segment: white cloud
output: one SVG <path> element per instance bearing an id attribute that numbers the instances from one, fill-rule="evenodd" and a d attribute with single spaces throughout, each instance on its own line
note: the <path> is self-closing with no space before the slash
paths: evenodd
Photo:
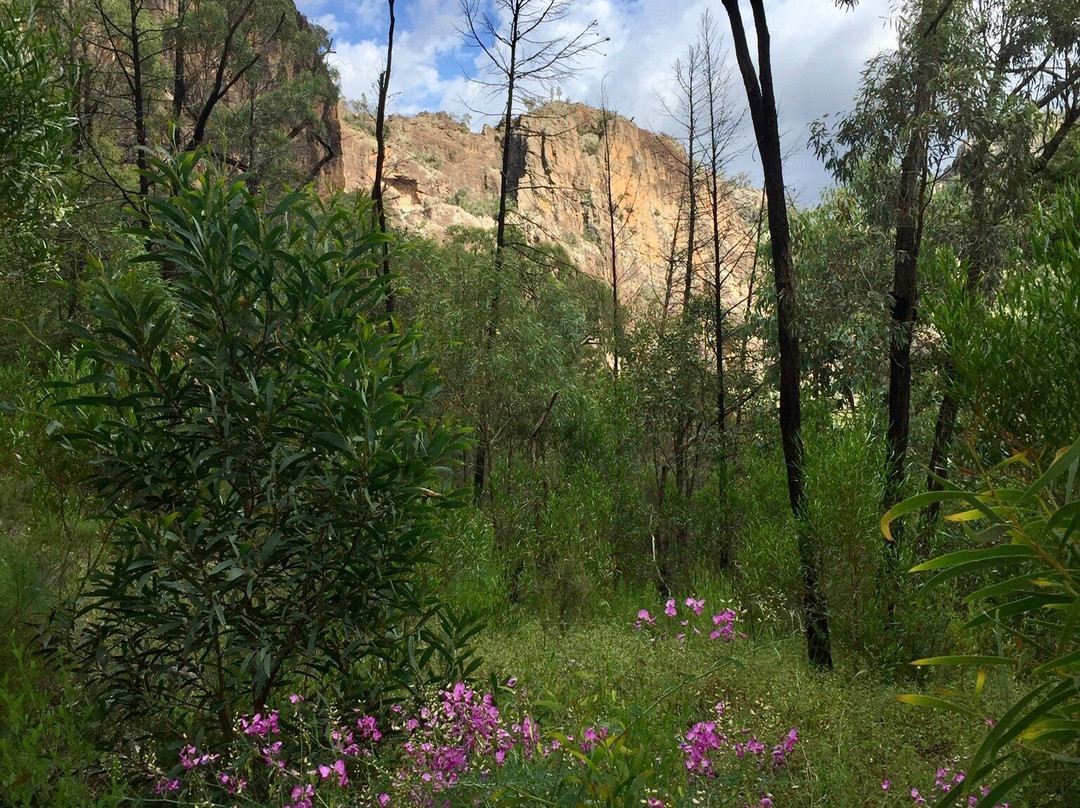
<path id="1" fill-rule="evenodd" d="M 864 61 L 896 40 L 894 32 L 884 24 L 891 0 L 863 0 L 854 12 L 839 9 L 829 0 L 767 0 L 775 79 L 785 148 L 790 154 L 785 175 L 790 188 L 804 197 L 813 195 L 829 179 L 806 148 L 808 123 L 826 113 L 850 108 Z M 567 16 L 552 33 L 576 34 L 593 19 L 599 20 L 599 34 L 610 39 L 586 57 L 562 86 L 565 98 L 596 104 L 605 76 L 610 104 L 640 125 L 657 130 L 671 130 L 673 126 L 663 113 L 659 98 L 670 91 L 673 63 L 696 38 L 701 13 L 709 8 L 729 44 L 728 20 L 715 0 L 573 0 Z M 460 113 L 479 107 L 494 112 L 500 107 L 462 76 L 462 70 L 475 73 L 484 55 L 466 47 L 457 31 L 460 20 L 459 5 L 451 0 L 396 0 L 397 24 L 392 82 L 393 110 L 407 115 L 428 108 Z M 300 10 L 331 22 L 337 41 L 332 63 L 340 72 L 344 96 L 354 98 L 370 93 L 385 57 L 386 5 L 378 0 L 300 0 Z M 760 170 L 750 154 L 736 161 L 735 170 L 744 170 L 757 182 Z M 737 103 L 746 104 L 740 83 L 731 96 Z M 744 10 L 744 20 L 750 24 L 749 9 Z"/>

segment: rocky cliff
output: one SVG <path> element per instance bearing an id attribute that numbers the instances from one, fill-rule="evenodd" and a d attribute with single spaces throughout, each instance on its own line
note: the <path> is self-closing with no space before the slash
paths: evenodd
<path id="1" fill-rule="evenodd" d="M 513 219 L 529 240 L 561 243 L 584 272 L 611 282 L 611 219 L 608 201 L 608 175 L 615 209 L 616 259 L 624 299 L 660 297 L 670 279 L 680 289 L 685 273 L 686 225 L 685 152 L 675 140 L 640 129 L 632 122 L 583 105 L 554 102 L 521 117 L 513 162 L 516 208 Z M 390 116 L 387 123 L 386 200 L 392 219 L 404 230 L 438 238 L 452 225 L 493 227 L 499 193 L 501 132 L 489 126 L 477 133 L 444 113 L 422 113 L 413 117 Z M 748 281 L 756 234 L 758 193 L 724 183 L 719 230 L 724 243 L 722 263 L 732 276 L 723 285 L 730 305 L 736 302 Z M 341 136 L 343 188 L 370 190 L 374 172 L 375 142 L 370 115 L 343 112 Z M 712 279 L 711 217 L 705 214 L 706 192 L 703 180 L 699 192 L 695 285 L 705 289 Z"/>

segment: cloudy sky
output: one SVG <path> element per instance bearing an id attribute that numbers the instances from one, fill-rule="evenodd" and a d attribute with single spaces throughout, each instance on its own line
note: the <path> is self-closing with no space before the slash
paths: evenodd
<path id="1" fill-rule="evenodd" d="M 788 188 L 804 203 L 814 203 L 829 178 L 807 147 L 808 124 L 826 113 L 834 114 L 850 108 L 865 60 L 896 41 L 889 19 L 892 0 L 862 0 L 853 12 L 840 9 L 830 0 L 766 0 L 784 147 L 788 157 L 785 169 Z M 569 0 L 570 15 L 559 24 L 562 30 L 574 33 L 595 18 L 600 35 L 608 38 L 561 87 L 563 98 L 596 105 L 605 80 L 610 106 L 645 128 L 676 133 L 678 128 L 665 113 L 662 99 L 672 97 L 673 64 L 696 38 L 702 12 L 709 8 L 725 34 L 724 49 L 730 52 L 726 14 L 717 0 Z M 392 78 L 392 112 L 409 115 L 424 110 L 471 114 L 474 127 L 486 121 L 476 110 L 496 112 L 500 106 L 469 79 L 477 75 L 485 57 L 477 49 L 468 47 L 456 28 L 462 26 L 458 0 L 397 0 L 395 45 Z M 339 71 L 344 97 L 374 99 L 373 84 L 384 60 L 387 19 L 386 0 L 298 0 L 299 9 L 330 32 L 334 45 L 330 62 Z M 760 166 L 749 148 L 732 164 L 732 172 L 744 171 L 753 183 L 760 185 Z M 741 84 L 736 82 L 732 99 L 745 106 Z"/>

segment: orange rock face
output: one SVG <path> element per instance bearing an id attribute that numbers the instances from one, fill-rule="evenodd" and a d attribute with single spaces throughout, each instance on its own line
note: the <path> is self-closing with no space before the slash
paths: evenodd
<path id="1" fill-rule="evenodd" d="M 669 279 L 677 297 L 685 282 L 687 231 L 686 155 L 682 146 L 669 137 L 645 131 L 632 122 L 583 105 L 554 101 L 521 117 L 518 131 L 522 147 L 515 152 L 516 206 L 511 218 L 530 241 L 560 243 L 584 272 L 611 283 L 611 224 L 614 217 L 616 267 L 623 300 L 663 298 Z M 479 134 L 444 113 L 422 113 L 413 117 L 391 116 L 387 122 L 386 202 L 392 218 L 404 230 L 439 239 L 451 225 L 493 227 L 497 213 L 501 158 L 501 132 L 487 125 Z M 720 224 L 724 301 L 733 306 L 743 294 L 749 279 L 757 233 L 759 192 L 720 182 Z M 375 144 L 371 116 L 341 113 L 343 189 L 369 191 L 374 176 Z M 712 219 L 704 173 L 699 180 L 693 283 L 697 290 L 711 289 L 713 276 Z M 607 193 L 610 172 L 611 204 Z"/>

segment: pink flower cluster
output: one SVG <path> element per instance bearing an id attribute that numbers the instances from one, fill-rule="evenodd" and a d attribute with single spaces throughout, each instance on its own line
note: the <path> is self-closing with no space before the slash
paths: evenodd
<path id="1" fill-rule="evenodd" d="M 462 775 L 479 767 L 480 776 L 487 775 L 487 764 L 504 765 L 508 752 L 517 747 L 526 759 L 531 758 L 540 741 L 538 725 L 530 716 L 524 716 L 520 722 L 507 725 L 501 719 L 492 694 L 479 694 L 461 682 L 441 694 L 438 708 L 420 710 L 420 719 L 410 718 L 403 726 L 411 736 L 402 746 L 404 765 L 395 777 L 395 782 L 409 793 L 414 803 L 420 805 L 430 804 L 434 794 L 456 785 Z"/>
<path id="2" fill-rule="evenodd" d="M 731 739 L 720 729 L 717 720 L 708 720 L 695 723 L 685 735 L 685 740 L 680 746 L 687 771 L 691 779 L 714 778 L 719 774 L 720 757 L 727 750 L 732 751 L 737 759 L 757 759 L 757 770 L 765 769 L 765 758 L 766 745 L 747 729 L 740 730 L 739 738 Z M 797 728 L 792 728 L 777 745 L 773 747 L 771 757 L 772 769 L 777 769 L 785 765 L 788 756 L 794 748 L 799 738 Z M 766 808 L 772 804 L 771 797 L 762 795 L 758 804 Z M 715 708 L 718 719 L 724 715 L 724 706 L 721 701 Z"/>
<path id="3" fill-rule="evenodd" d="M 942 797 L 952 792 L 957 787 L 964 783 L 967 777 L 966 772 L 958 768 L 954 773 L 950 767 L 939 767 L 935 774 L 935 787 Z M 939 799 L 931 793 L 924 795 L 917 787 L 911 787 L 907 793 L 911 800 L 912 805 L 923 808 L 929 804 L 929 800 Z M 989 787 L 982 785 L 973 790 L 978 793 L 969 794 L 963 804 L 971 808 L 979 803 L 990 791 Z M 886 778 L 881 785 L 882 790 L 888 793 L 892 788 L 892 783 L 890 779 Z M 1010 802 L 996 804 L 993 808 L 1011 808 Z M 959 762 L 959 758 L 953 758 L 954 764 Z"/>
<path id="4" fill-rule="evenodd" d="M 712 616 L 712 628 L 707 637 L 713 641 L 721 639 L 730 643 L 735 636 L 734 626 L 738 619 L 737 615 L 732 609 L 726 609 Z M 685 606 L 690 612 L 677 623 L 682 630 L 675 634 L 677 641 L 681 643 L 685 641 L 688 632 L 697 637 L 705 632 L 699 627 L 690 625 L 693 617 L 699 617 L 704 614 L 705 600 L 688 597 L 685 601 Z M 634 623 L 634 628 L 640 631 L 646 626 L 657 628 L 657 619 L 646 609 L 641 609 L 637 614 L 637 619 Z M 666 600 L 663 614 L 670 619 L 675 620 L 679 619 L 679 611 L 674 598 Z"/>

